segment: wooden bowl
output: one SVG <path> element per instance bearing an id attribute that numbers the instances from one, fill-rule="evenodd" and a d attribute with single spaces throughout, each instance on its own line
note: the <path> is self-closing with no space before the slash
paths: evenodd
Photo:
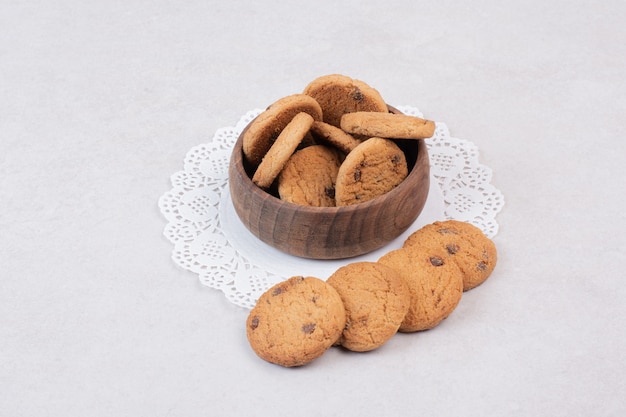
<path id="1" fill-rule="evenodd" d="M 417 219 L 425 204 L 429 188 L 429 162 L 426 145 L 423 140 L 413 140 L 393 139 L 406 155 L 409 173 L 404 181 L 391 191 L 374 199 L 358 204 L 339 207 L 309 207 L 283 201 L 276 196 L 257 187 L 251 180 L 254 171 L 244 160 L 242 148 L 242 138 L 247 126 L 236 141 L 231 157 L 229 169 L 229 186 L 231 198 L 236 212 L 245 227 L 260 240 L 284 252 L 300 257 L 314 259 L 339 259 L 353 257 L 374 251 L 398 237 Z M 390 112 L 401 113 L 391 106 Z"/>

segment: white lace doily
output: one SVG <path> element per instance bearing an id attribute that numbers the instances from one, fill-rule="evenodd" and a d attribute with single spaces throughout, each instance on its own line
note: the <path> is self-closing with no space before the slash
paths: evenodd
<path id="1" fill-rule="evenodd" d="M 451 137 L 445 124 L 437 122 L 434 136 L 426 140 L 431 166 L 431 186 L 426 205 L 417 220 L 403 235 L 377 251 L 347 260 L 309 260 L 286 254 L 270 247 L 253 236 L 238 219 L 231 202 L 228 187 L 228 169 L 232 148 L 243 128 L 263 110 L 258 109 L 247 112 L 235 126 L 219 128 L 210 142 L 193 147 L 187 154 L 184 161 L 184 169 L 171 176 L 172 189 L 160 196 L 158 205 L 167 222 L 163 233 L 173 245 L 172 258 L 177 265 L 196 274 L 204 285 L 221 290 L 230 302 L 251 309 L 260 295 L 273 284 L 295 275 L 309 275 L 325 279 L 341 265 L 359 260 L 377 260 L 383 253 L 401 246 L 405 238 L 420 227 L 437 220 L 452 219 L 467 221 L 482 229 L 487 236 L 494 237 L 499 229 L 495 217 L 505 204 L 502 193 L 491 184 L 492 170 L 478 161 L 479 149 L 469 141 Z M 402 113 L 424 117 L 418 109 L 408 106 L 396 106 Z"/>

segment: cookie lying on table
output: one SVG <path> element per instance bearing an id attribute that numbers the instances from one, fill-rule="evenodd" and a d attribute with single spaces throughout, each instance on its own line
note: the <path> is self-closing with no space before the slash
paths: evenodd
<path id="1" fill-rule="evenodd" d="M 249 343 L 257 355 L 268 362 L 287 367 L 301 366 L 309 363 L 319 357 L 339 339 L 345 326 L 346 318 L 343 303 L 339 295 L 333 287 L 318 278 L 295 276 L 272 287 L 262 295 L 248 316 L 246 330 Z"/>
<path id="2" fill-rule="evenodd" d="M 450 259 L 460 268 L 463 278 L 463 290 L 467 291 L 483 283 L 491 274 L 495 267 L 497 260 L 497 253 L 495 245 L 479 228 L 469 223 L 453 220 L 438 222 L 425 226 L 411 234 L 404 243 L 403 247 L 408 248 L 426 247 L 444 251 L 446 258 Z"/>
<path id="3" fill-rule="evenodd" d="M 409 309 L 399 328 L 400 332 L 414 332 L 432 329 L 451 314 L 461 300 L 463 289 L 463 281 L 461 272 L 455 263 L 447 259 L 443 253 L 429 248 L 414 247 L 412 251 L 405 248 L 394 250 L 381 257 L 378 261 L 398 271 L 407 283 L 411 297 Z"/>
<path id="4" fill-rule="evenodd" d="M 377 262 L 354 262 L 340 268 L 327 279 L 327 283 L 334 287 L 339 294 L 344 304 L 346 312 L 346 325 L 338 342 L 342 346 L 349 350 L 361 352 L 373 350 L 381 346 L 395 334 L 403 321 L 410 304 L 410 294 L 408 285 L 398 272 L 392 268 Z"/>
<path id="5" fill-rule="evenodd" d="M 326 281 L 316 278 L 293 277 L 272 287 L 263 294 L 249 314 L 247 321 L 247 332 L 249 343 L 257 355 L 269 362 L 288 367 L 305 365 L 320 357 L 334 345 L 356 352 L 365 352 L 380 348 L 397 332 L 420 332 L 435 328 L 451 315 L 461 301 L 463 292 L 482 284 L 494 270 L 497 258 L 495 245 L 480 229 L 468 223 L 452 220 L 433 222 L 414 232 L 405 240 L 402 248 L 391 250 L 374 262 L 356 261 L 338 268 Z"/>

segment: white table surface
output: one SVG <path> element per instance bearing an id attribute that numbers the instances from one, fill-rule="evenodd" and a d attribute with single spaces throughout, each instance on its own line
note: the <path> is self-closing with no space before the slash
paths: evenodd
<path id="1" fill-rule="evenodd" d="M 624 191 L 626 172 L 626 7 L 624 1 L 428 2 L 248 2 L 62 1 L 0 2 L 0 416 L 370 416 L 626 416 L 626 284 L 626 199 Z M 495 170 L 492 183 L 503 192 L 507 204 L 498 216 L 499 264 L 489 282 L 465 295 L 453 315 L 433 331 L 393 337 L 381 350 L 358 355 L 334 348 L 309 366 L 287 370 L 256 358 L 245 338 L 246 310 L 229 303 L 220 292 L 201 285 L 195 275 L 176 266 L 169 257 L 172 247 L 162 234 L 165 221 L 156 204 L 191 147 L 207 141 L 218 127 L 233 125 L 243 113 L 300 90 L 316 76 L 339 72 L 363 80 L 378 89 L 390 104 L 418 106 L 428 118 L 446 122 L 453 135 L 474 142 L 481 150 L 481 161 Z"/>

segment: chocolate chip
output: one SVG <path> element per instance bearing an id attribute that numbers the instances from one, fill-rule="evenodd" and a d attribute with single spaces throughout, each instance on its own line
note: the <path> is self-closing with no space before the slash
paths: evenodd
<path id="1" fill-rule="evenodd" d="M 274 296 L 276 296 L 282 293 L 283 291 L 282 287 L 277 287 L 272 291 L 271 295 Z"/>
<path id="2" fill-rule="evenodd" d="M 356 168 L 354 172 L 354 179 L 356 182 L 360 181 L 361 177 L 361 173 L 360 169 Z"/>
<path id="3" fill-rule="evenodd" d="M 487 268 L 487 264 L 483 261 L 482 261 L 477 264 L 477 270 L 481 271 L 485 271 Z"/>
<path id="4" fill-rule="evenodd" d="M 360 102 L 364 99 L 362 92 L 357 88 L 355 87 L 354 91 L 352 93 L 352 97 L 355 101 Z"/>
<path id="5" fill-rule="evenodd" d="M 453 255 L 457 253 L 459 249 L 459 246 L 455 244 L 447 244 L 446 247 L 447 250 L 450 255 Z"/>
<path id="6" fill-rule="evenodd" d="M 391 158 L 391 161 L 393 165 L 397 165 L 401 160 L 401 156 L 397 154 Z"/>
<path id="7" fill-rule="evenodd" d="M 311 334 L 315 331 L 316 325 L 315 323 L 307 323 L 302 326 L 301 331 L 306 334 Z"/>
<path id="8" fill-rule="evenodd" d="M 254 330 L 258 327 L 259 323 L 259 319 L 258 316 L 256 316 L 252 318 L 250 326 L 252 330 Z"/>
<path id="9" fill-rule="evenodd" d="M 331 186 L 329 187 L 325 187 L 325 195 L 330 198 L 333 199 L 335 198 L 335 187 Z"/>
<path id="10" fill-rule="evenodd" d="M 444 265 L 444 263 L 443 259 L 439 257 L 434 256 L 429 258 L 432 265 L 437 267 L 440 266 Z"/>

